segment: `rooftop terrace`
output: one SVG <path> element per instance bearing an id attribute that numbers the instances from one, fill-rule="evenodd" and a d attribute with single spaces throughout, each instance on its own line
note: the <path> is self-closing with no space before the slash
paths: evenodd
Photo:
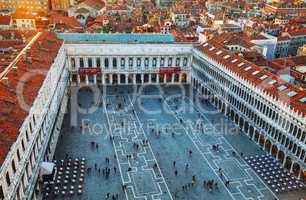
<path id="1" fill-rule="evenodd" d="M 173 43 L 175 42 L 175 38 L 173 35 L 169 34 L 126 34 L 122 33 L 108 34 L 91 34 L 71 33 L 59 33 L 57 34 L 58 38 L 62 39 L 68 42 L 91 42 L 114 43 Z"/>

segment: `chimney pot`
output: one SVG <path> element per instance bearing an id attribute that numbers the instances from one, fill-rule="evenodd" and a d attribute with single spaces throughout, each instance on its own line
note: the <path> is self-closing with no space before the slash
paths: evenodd
<path id="1" fill-rule="evenodd" d="M 5 86 L 9 86 L 9 81 L 8 77 L 3 77 L 1 81 Z"/>
<path id="2" fill-rule="evenodd" d="M 18 74 L 18 67 L 17 66 L 13 66 L 12 69 L 15 74 Z"/>

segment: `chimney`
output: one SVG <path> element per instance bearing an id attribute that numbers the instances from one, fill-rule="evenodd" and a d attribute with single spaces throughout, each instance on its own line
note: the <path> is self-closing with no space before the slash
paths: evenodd
<path id="1" fill-rule="evenodd" d="M 12 69 L 15 75 L 19 74 L 18 73 L 18 67 L 17 66 L 13 66 Z"/>
<path id="2" fill-rule="evenodd" d="M 8 77 L 3 77 L 1 81 L 5 86 L 9 86 L 9 81 Z"/>
<path id="3" fill-rule="evenodd" d="M 11 40 L 15 40 L 15 32 L 11 32 Z"/>

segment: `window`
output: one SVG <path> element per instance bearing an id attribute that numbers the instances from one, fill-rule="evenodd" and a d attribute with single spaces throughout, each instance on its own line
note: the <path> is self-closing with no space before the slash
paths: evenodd
<path id="1" fill-rule="evenodd" d="M 137 58 L 137 67 L 140 68 L 141 64 L 141 58 Z"/>
<path id="2" fill-rule="evenodd" d="M 84 67 L 84 60 L 85 59 L 81 58 L 79 60 L 80 67 Z"/>
<path id="3" fill-rule="evenodd" d="M 19 149 L 17 149 L 17 156 L 19 162 L 21 159 Z"/>
<path id="4" fill-rule="evenodd" d="M 306 101 L 306 97 L 304 97 L 298 100 L 302 103 L 305 103 Z"/>
<path id="5" fill-rule="evenodd" d="M 153 67 L 155 68 L 157 65 L 157 59 L 158 58 L 154 57 L 152 63 Z"/>
<path id="6" fill-rule="evenodd" d="M 133 58 L 129 58 L 129 67 L 132 68 L 133 66 Z"/>
<path id="7" fill-rule="evenodd" d="M 96 58 L 96 67 L 101 68 L 101 62 L 100 58 Z"/>
<path id="8" fill-rule="evenodd" d="M 88 58 L 88 67 L 93 67 L 93 65 L 92 58 Z"/>
<path id="9" fill-rule="evenodd" d="M 125 58 L 121 58 L 120 64 L 122 69 L 124 69 L 125 65 Z"/>
<path id="10" fill-rule="evenodd" d="M 165 62 L 165 58 L 161 58 L 160 61 L 160 66 L 164 66 Z"/>
<path id="11" fill-rule="evenodd" d="M 22 138 L 22 143 L 21 141 L 22 146 L 22 150 L 25 151 L 24 140 Z"/>
<path id="12" fill-rule="evenodd" d="M 112 59 L 113 64 L 113 68 L 115 68 L 116 70 L 117 66 L 117 59 L 115 58 Z"/>
<path id="13" fill-rule="evenodd" d="M 28 131 L 25 132 L 27 143 L 29 140 Z"/>
<path id="14" fill-rule="evenodd" d="M 169 67 L 173 65 L 172 64 L 173 58 L 171 57 L 169 58 L 168 59 L 168 65 Z"/>
<path id="15" fill-rule="evenodd" d="M 4 195 L 2 186 L 0 186 L 0 198 L 1 200 L 4 199 Z"/>
<path id="16" fill-rule="evenodd" d="M 71 58 L 71 68 L 74 69 L 75 69 L 75 58 Z"/>
<path id="17" fill-rule="evenodd" d="M 180 66 L 180 58 L 176 58 L 176 66 Z"/>
<path id="18" fill-rule="evenodd" d="M 16 173 L 16 168 L 14 160 L 12 160 L 12 168 L 14 173 Z"/>
<path id="19" fill-rule="evenodd" d="M 282 85 L 277 88 L 279 91 L 282 91 L 286 89 L 288 87 L 284 85 Z"/>
<path id="20" fill-rule="evenodd" d="M 183 66 L 186 67 L 187 66 L 188 58 L 186 56 L 183 61 Z"/>
<path id="21" fill-rule="evenodd" d="M 109 59 L 107 58 L 105 58 L 104 63 L 105 69 L 108 69 L 109 67 Z"/>
<path id="22" fill-rule="evenodd" d="M 9 187 L 11 183 L 8 171 L 6 174 L 6 182 Z"/>
<path id="23" fill-rule="evenodd" d="M 149 64 L 149 58 L 145 58 L 145 67 L 148 68 Z"/>
<path id="24" fill-rule="evenodd" d="M 33 115 L 32 119 L 33 117 L 33 123 L 35 127 L 36 122 L 34 113 Z"/>
<path id="25" fill-rule="evenodd" d="M 298 92 L 292 91 L 291 91 L 286 94 L 290 97 L 291 97 L 295 96 L 297 93 Z"/>

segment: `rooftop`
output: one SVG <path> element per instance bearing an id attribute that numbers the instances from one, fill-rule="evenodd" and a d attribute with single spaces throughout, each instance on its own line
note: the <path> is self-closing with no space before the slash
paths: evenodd
<path id="1" fill-rule="evenodd" d="M 2 16 L 1 14 L 0 16 L 0 25 L 8 25 L 6 26 L 10 25 L 11 21 L 11 16 L 7 15 Z"/>
<path id="2" fill-rule="evenodd" d="M 69 41 L 73 42 L 92 41 L 108 43 L 173 43 L 175 42 L 175 38 L 173 35 L 169 34 L 127 34 L 123 33 L 107 34 L 89 34 L 69 33 L 59 33 L 57 34 L 58 38 L 59 38 L 69 42 Z"/>
<path id="3" fill-rule="evenodd" d="M 15 65 L 15 68 L 8 69 L 7 73 L 5 73 L 5 77 L 1 77 L 0 88 L 0 105 L 1 109 L 0 114 L 0 163 L 2 164 L 5 159 L 10 147 L 15 141 L 19 134 L 19 129 L 28 114 L 28 111 L 22 108 L 18 97 L 22 95 L 26 104 L 31 106 L 33 103 L 44 80 L 45 75 L 34 75 L 30 81 L 24 82 L 23 93 L 19 94 L 17 91 L 17 85 L 26 73 L 31 73 L 31 70 L 36 69 L 41 69 L 48 70 L 51 66 L 55 57 L 57 56 L 58 50 L 63 42 L 57 39 L 55 33 L 43 32 L 31 46 L 31 48 L 26 53 L 28 57 L 32 57 L 32 63 L 27 62 L 25 57 L 22 55 Z M 3 80 L 7 78 L 7 83 Z"/>
<path id="4" fill-rule="evenodd" d="M 301 100 L 306 97 L 306 91 L 302 88 L 300 88 L 281 79 L 277 76 L 262 68 L 244 59 L 229 51 L 224 48 L 218 43 L 212 40 L 201 46 L 197 48 L 198 50 L 213 59 L 222 64 L 229 70 L 236 74 L 245 80 L 250 82 L 259 89 L 260 89 L 275 99 L 278 100 L 287 105 L 292 109 L 299 113 L 302 113 L 305 117 L 306 113 L 306 108 L 305 104 Z M 286 89 L 279 91 L 277 88 L 285 85 Z M 293 90 L 296 94 L 293 96 L 289 96 L 288 93 L 292 92 Z M 236 63 L 243 63 L 245 64 L 240 66 L 236 64 Z M 228 55 L 231 57 L 226 59 L 223 57 Z M 221 49 L 222 53 L 217 54 Z M 258 71 L 254 76 L 253 72 Z M 230 61 L 235 60 L 235 64 Z M 266 78 L 260 78 L 264 76 Z"/>

